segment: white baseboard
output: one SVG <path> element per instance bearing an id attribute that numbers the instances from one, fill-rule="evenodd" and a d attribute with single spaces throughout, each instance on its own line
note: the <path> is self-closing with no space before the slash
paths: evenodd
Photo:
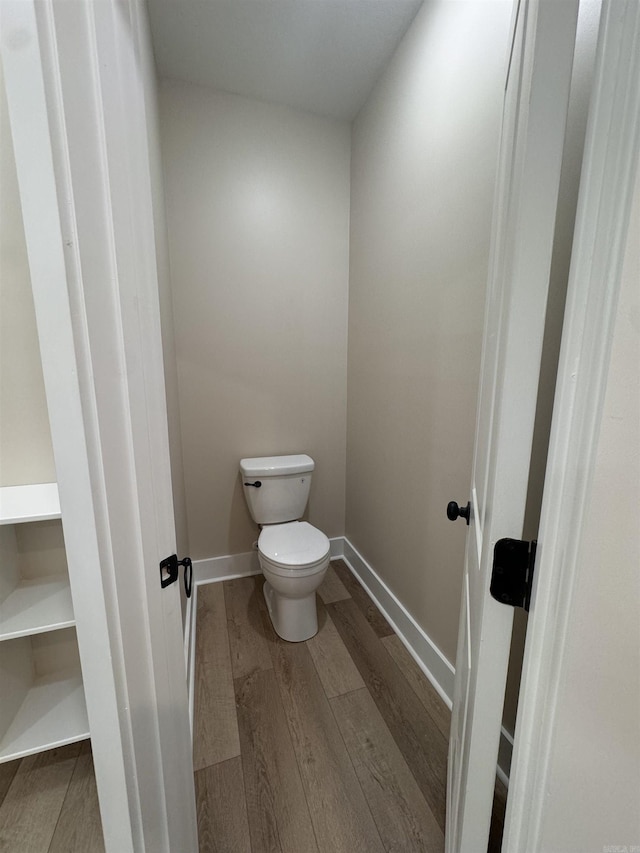
<path id="1" fill-rule="evenodd" d="M 344 538 L 342 558 L 372 599 L 394 630 L 427 678 L 446 704 L 451 710 L 455 675 L 455 669 L 437 646 L 423 630 L 399 600 L 374 570 L 351 544 L 348 539 Z M 513 738 L 505 728 L 501 727 L 497 774 L 507 787 L 513 747 Z"/>
<path id="2" fill-rule="evenodd" d="M 427 678 L 450 709 L 452 705 L 455 669 L 386 584 L 344 536 L 330 539 L 331 559 L 343 559 L 385 617 Z M 193 561 L 193 594 L 187 609 L 185 647 L 188 658 L 187 669 L 192 732 L 194 698 L 196 614 L 198 585 L 260 574 L 257 551 Z M 512 736 L 502 727 L 497 773 L 500 779 L 507 786 L 513 743 Z"/>
<path id="3" fill-rule="evenodd" d="M 215 557 L 193 561 L 193 579 L 194 585 L 260 574 L 260 569 L 257 550 L 238 554 Z"/>
<path id="4" fill-rule="evenodd" d="M 192 744 L 193 746 L 194 728 L 195 683 L 196 624 L 198 588 L 194 579 L 192 582 L 192 595 L 187 601 L 187 608 L 185 614 L 185 648 L 189 712 Z"/>
<path id="5" fill-rule="evenodd" d="M 345 537 L 343 559 L 378 607 L 421 669 L 449 708 L 451 709 L 455 670 L 436 645 L 422 629 L 404 606 L 375 571 Z"/>

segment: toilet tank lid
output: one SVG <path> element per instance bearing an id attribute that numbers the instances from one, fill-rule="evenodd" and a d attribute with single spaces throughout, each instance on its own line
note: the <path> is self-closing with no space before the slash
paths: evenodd
<path id="1" fill-rule="evenodd" d="M 304 473 L 311 473 L 314 469 L 314 460 L 306 454 L 250 458 L 242 459 L 239 464 L 243 476 L 249 477 L 264 476 L 262 477 Z"/>

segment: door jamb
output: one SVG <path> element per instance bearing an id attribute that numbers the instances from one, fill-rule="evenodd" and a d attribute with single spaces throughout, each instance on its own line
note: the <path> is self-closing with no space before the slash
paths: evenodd
<path id="1" fill-rule="evenodd" d="M 196 837 L 195 806 L 189 790 L 169 791 L 163 776 L 159 718 L 170 709 L 158 706 L 144 582 L 145 568 L 137 497 L 138 493 L 120 312 L 122 299 L 112 230 L 109 174 L 106 168 L 99 85 L 99 69 L 91 4 L 77 4 L 80 13 L 73 23 L 83 55 L 72 58 L 87 73 L 79 75 L 78 92 L 65 91 L 58 52 L 53 0 L 1 0 L 2 53 L 47 396 L 76 621 L 106 850 L 128 853 L 145 850 L 169 851 L 169 800 L 187 805 L 185 825 Z M 72 170 L 74 152 L 70 152 L 64 97 L 72 98 L 75 110 L 82 111 L 84 95 L 93 134 L 83 147 L 86 168 L 85 195 L 94 190 L 84 226 L 94 237 L 79 245 Z M 121 611 L 120 601 L 138 602 L 135 626 Z M 103 313 L 89 310 L 87 294 L 103 297 Z"/>
<path id="2" fill-rule="evenodd" d="M 93 395 L 86 381 L 90 371 L 86 324 L 82 312 L 82 280 L 78 245 L 69 236 L 76 231 L 72 207 L 61 208 L 59 199 L 71 196 L 66 147 L 61 124 L 62 108 L 59 98 L 59 80 L 50 7 L 42 8 L 39 31 L 34 0 L 0 4 L 3 63 L 34 303 L 63 522 L 66 556 L 71 584 L 75 616 L 103 826 L 107 849 L 130 851 L 140 848 L 139 818 L 129 778 L 135 768 L 126 764 L 125 745 L 130 738 L 126 693 L 122 682 L 123 650 L 111 637 L 106 595 L 113 566 L 108 554 L 102 462 L 96 453 L 98 426 Z"/>
<path id="3" fill-rule="evenodd" d="M 596 66 L 581 181 L 543 502 L 532 600 L 528 623 L 502 850 L 517 853 L 538 849 L 560 683 L 562 678 L 565 643 L 579 571 L 579 551 L 591 480 L 594 470 L 630 210 L 640 147 L 640 7 L 636 0 L 609 0 L 603 4 Z"/>

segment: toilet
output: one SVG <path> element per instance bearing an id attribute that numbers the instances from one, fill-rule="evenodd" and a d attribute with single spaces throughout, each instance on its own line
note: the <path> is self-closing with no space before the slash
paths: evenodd
<path id="1" fill-rule="evenodd" d="M 305 521 L 299 521 L 306 507 L 315 463 L 309 456 L 302 454 L 241 459 L 240 464 L 244 494 L 252 517 L 261 527 L 258 543 L 259 563 L 265 579 L 263 593 L 274 629 L 281 638 L 293 642 L 301 642 L 314 636 L 318 629 L 315 593 L 326 573 L 330 557 L 330 542 L 325 534 Z"/>

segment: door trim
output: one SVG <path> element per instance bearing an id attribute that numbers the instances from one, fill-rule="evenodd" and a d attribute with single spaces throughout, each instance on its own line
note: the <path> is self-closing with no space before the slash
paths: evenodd
<path id="1" fill-rule="evenodd" d="M 109 556 L 102 463 L 96 451 L 99 433 L 92 390 L 87 381 L 91 371 L 85 319 L 82 312 L 82 281 L 72 205 L 59 202 L 71 197 L 71 183 L 62 116 L 54 30 L 49 3 L 40 5 L 38 21 L 34 1 L 0 3 L 3 63 L 44 380 L 60 498 L 66 551 L 87 708 L 106 850 L 131 851 L 141 848 L 140 820 L 135 814 L 136 798 L 130 783 L 136 769 L 126 756 L 131 754 L 129 707 L 124 677 L 124 650 L 111 633 L 107 601 L 114 568 Z"/>
<path id="2" fill-rule="evenodd" d="M 636 0 L 617 0 L 603 4 L 596 66 L 587 131 L 546 476 L 532 601 L 528 625 L 503 844 L 503 850 L 513 853 L 538 849 L 555 718 L 557 713 L 565 643 L 579 569 L 579 549 L 595 462 L 621 277 L 622 265 L 640 143 L 640 6 Z"/>
<path id="3" fill-rule="evenodd" d="M 139 316 L 141 329 L 151 313 L 150 331 L 159 336 L 158 311 L 154 308 L 155 262 L 150 240 L 136 241 L 121 225 L 126 213 L 143 211 L 134 223 L 149 232 L 148 173 L 143 167 L 116 185 L 108 160 L 109 146 L 124 145 L 114 113 L 134 103 L 134 122 L 145 121 L 140 79 L 118 73 L 138 58 L 141 3 L 67 3 L 56 0 L 1 0 L 2 54 L 39 332 L 69 566 L 106 851 L 197 851 L 197 830 L 191 749 L 186 712 L 165 684 L 172 663 L 157 606 L 148 591 L 160 594 L 156 564 L 149 565 L 145 534 L 152 522 L 141 518 L 141 494 L 148 497 L 149 481 L 140 459 L 140 407 L 156 405 L 164 380 L 136 356 L 139 340 L 126 335 L 125 321 Z M 147 380 L 151 392 L 131 399 Z M 132 42 L 118 37 L 129 23 Z M 180 608 L 176 589 L 174 617 Z M 161 500 L 171 502 L 170 488 Z M 173 654 L 182 659 L 182 647 Z"/>

